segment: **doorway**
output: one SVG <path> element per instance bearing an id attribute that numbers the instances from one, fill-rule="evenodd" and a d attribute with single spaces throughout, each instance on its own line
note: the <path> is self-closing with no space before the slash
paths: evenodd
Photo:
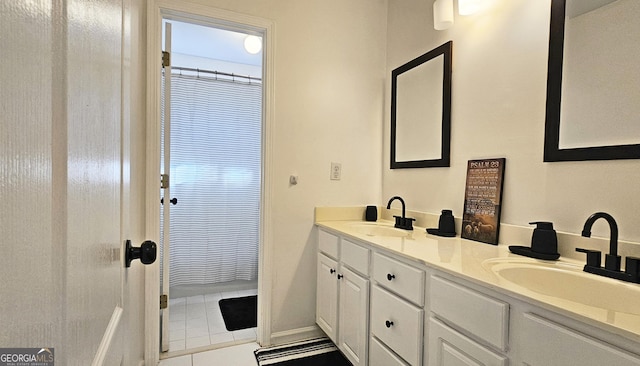
<path id="1" fill-rule="evenodd" d="M 148 239 L 160 241 L 160 208 L 171 210 L 171 204 L 161 206 L 158 194 L 161 190 L 160 168 L 161 114 L 161 95 L 162 85 L 159 72 L 162 68 L 162 24 L 164 19 L 202 25 L 260 35 L 263 41 L 262 90 L 262 123 L 261 144 L 262 154 L 261 173 L 258 260 L 257 342 L 265 347 L 271 343 L 271 294 L 269 290 L 272 285 L 273 269 L 270 265 L 273 251 L 271 212 L 265 208 L 271 207 L 271 198 L 269 194 L 272 188 L 271 160 L 272 140 L 271 128 L 273 116 L 274 25 L 268 20 L 207 6 L 198 5 L 176 0 L 150 0 L 147 21 L 148 28 L 147 57 L 148 62 L 147 81 L 147 153 L 147 185 L 146 206 L 147 210 L 146 225 L 146 235 Z M 148 266 L 145 276 L 145 322 L 146 326 L 145 361 L 151 364 L 157 363 L 160 357 L 161 312 L 168 318 L 171 306 L 161 311 L 162 302 L 160 283 L 160 265 Z M 181 353 L 193 353 L 186 351 L 163 353 L 163 358 Z M 164 192 L 167 199 L 175 198 L 168 192 Z M 209 349 L 221 347 L 210 345 Z M 181 205 L 179 198 L 176 207 Z M 157 306 L 159 297 L 161 306 Z M 164 322 L 167 328 L 170 322 Z"/>
<path id="2" fill-rule="evenodd" d="M 161 158 L 162 173 L 168 183 L 161 191 L 161 240 L 163 244 L 160 283 L 163 294 L 169 297 L 167 309 L 161 313 L 162 331 L 162 351 L 174 352 L 197 349 L 228 343 L 256 340 L 258 256 L 259 247 L 262 157 L 262 37 L 240 31 L 164 18 L 164 34 L 165 54 L 170 54 L 170 62 L 164 61 L 163 75 Z M 233 322 L 237 312 L 241 312 L 241 326 Z"/>

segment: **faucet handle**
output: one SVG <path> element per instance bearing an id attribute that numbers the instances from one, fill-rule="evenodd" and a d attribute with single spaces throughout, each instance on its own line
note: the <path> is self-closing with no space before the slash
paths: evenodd
<path id="1" fill-rule="evenodd" d="M 617 255 L 607 254 L 605 256 L 605 268 L 615 271 L 620 271 L 621 265 L 621 256 Z"/>
<path id="2" fill-rule="evenodd" d="M 588 254 L 587 255 L 587 266 L 594 267 L 600 267 L 601 265 L 601 253 L 602 252 L 593 250 L 581 248 L 576 248 L 576 252 L 580 252 Z"/>
<path id="3" fill-rule="evenodd" d="M 625 273 L 632 276 L 633 277 L 637 280 L 640 279 L 640 258 L 627 256 L 625 260 Z"/>
<path id="4" fill-rule="evenodd" d="M 409 218 L 398 216 L 394 216 L 395 220 L 395 227 L 398 228 L 406 230 L 413 230 L 412 222 L 416 220 L 413 218 Z"/>

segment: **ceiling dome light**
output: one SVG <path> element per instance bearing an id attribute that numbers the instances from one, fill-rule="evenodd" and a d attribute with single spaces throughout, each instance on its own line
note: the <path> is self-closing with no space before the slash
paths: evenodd
<path id="1" fill-rule="evenodd" d="M 256 36 L 252 35 L 249 35 L 245 38 L 244 43 L 244 47 L 247 52 L 251 54 L 257 54 L 261 51 L 262 47 L 262 41 L 261 37 Z"/>

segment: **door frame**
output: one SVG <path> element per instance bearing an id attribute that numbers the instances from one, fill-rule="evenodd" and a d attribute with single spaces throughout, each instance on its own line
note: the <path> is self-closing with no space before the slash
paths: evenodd
<path id="1" fill-rule="evenodd" d="M 159 76 L 161 67 L 161 26 L 163 16 L 171 16 L 186 21 L 205 23 L 225 27 L 246 31 L 252 30 L 263 35 L 263 55 L 262 168 L 258 271 L 258 309 L 257 342 L 265 347 L 271 343 L 271 293 L 273 273 L 272 259 L 273 251 L 271 208 L 272 186 L 272 133 L 274 121 L 274 52 L 275 28 L 272 21 L 252 16 L 179 0 L 150 0 L 147 9 L 147 61 L 146 180 L 145 219 L 147 239 L 159 242 L 160 192 L 160 110 L 161 84 Z M 145 267 L 145 364 L 156 365 L 160 357 L 160 314 L 159 303 L 160 291 L 159 287 L 160 275 L 159 261 Z"/>

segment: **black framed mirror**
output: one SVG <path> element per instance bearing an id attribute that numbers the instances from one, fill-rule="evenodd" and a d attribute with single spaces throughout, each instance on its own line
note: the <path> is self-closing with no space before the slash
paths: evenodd
<path id="1" fill-rule="evenodd" d="M 391 169 L 407 168 L 446 167 L 450 166 L 451 103 L 452 55 L 452 40 L 410 61 L 392 71 L 391 98 L 391 134 L 390 165 Z"/>
<path id="2" fill-rule="evenodd" d="M 640 56 L 640 44 L 636 41 L 640 35 L 640 27 L 637 19 L 640 14 L 640 3 L 636 0 L 552 0 L 550 24 L 544 155 L 544 162 L 628 159 L 640 159 L 640 81 L 640 65 L 637 61 Z"/>

